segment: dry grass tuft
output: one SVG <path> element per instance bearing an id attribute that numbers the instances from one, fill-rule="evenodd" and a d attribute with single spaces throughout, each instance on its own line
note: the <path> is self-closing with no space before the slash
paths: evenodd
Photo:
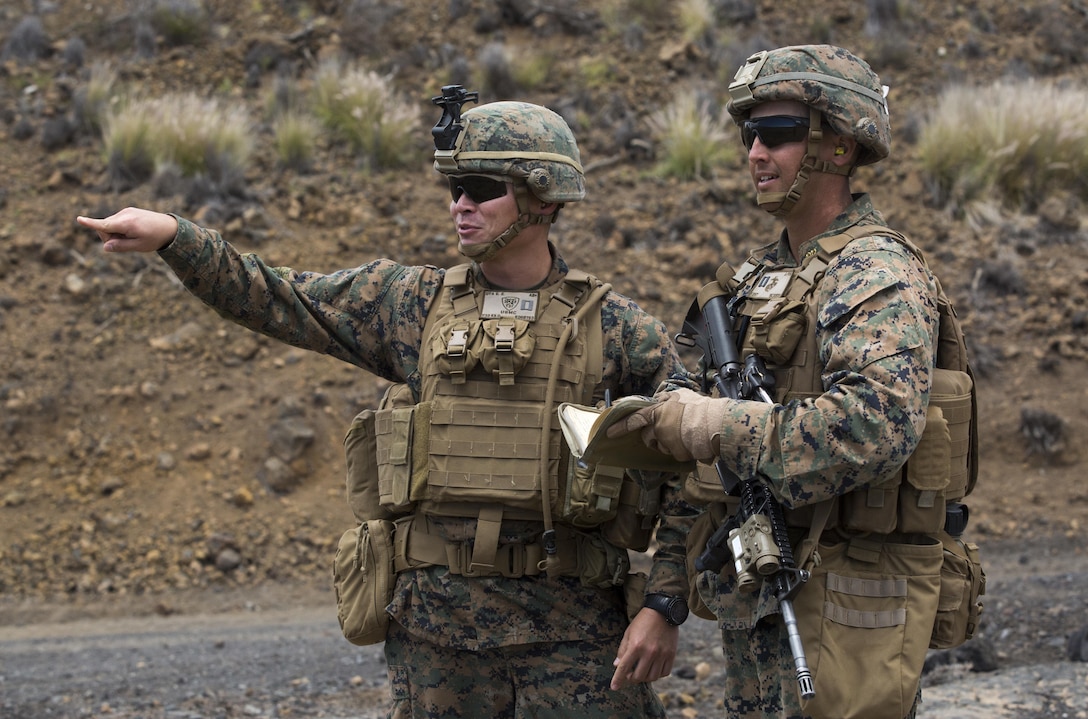
<path id="1" fill-rule="evenodd" d="M 1088 90 L 1078 86 L 1063 86 L 1031 79 L 1000 81 L 984 87 L 953 86 L 943 92 L 920 130 L 917 152 L 937 203 L 967 212 L 969 204 L 996 197 L 1007 210 L 1032 212 L 1055 190 L 1088 199 Z"/>
<path id="2" fill-rule="evenodd" d="M 661 149 L 658 155 L 658 170 L 661 174 L 682 179 L 695 179 L 708 177 L 715 167 L 731 161 L 735 156 L 733 137 L 721 116 L 713 114 L 705 102 L 701 102 L 694 91 L 688 90 L 679 93 L 672 103 L 653 113 L 649 118 L 649 124 Z"/>

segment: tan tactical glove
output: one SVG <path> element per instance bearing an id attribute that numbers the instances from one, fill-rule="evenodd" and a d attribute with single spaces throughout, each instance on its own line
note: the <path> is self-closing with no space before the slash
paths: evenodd
<path id="1" fill-rule="evenodd" d="M 636 411 L 607 430 L 608 437 L 615 437 L 641 429 L 641 438 L 646 445 L 683 461 L 695 460 L 709 463 L 717 459 L 719 452 L 719 440 L 726 409 L 726 400 L 715 399 L 701 395 L 689 389 L 679 389 L 665 393 L 665 399 L 652 406 Z"/>

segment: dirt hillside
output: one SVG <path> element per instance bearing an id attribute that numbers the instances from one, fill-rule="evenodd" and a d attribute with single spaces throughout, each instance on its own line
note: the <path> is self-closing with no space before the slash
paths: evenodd
<path id="1" fill-rule="evenodd" d="M 837 42 L 867 58 L 892 90 L 893 158 L 857 174 L 855 189 L 870 191 L 888 219 L 924 248 L 965 322 L 980 379 L 982 474 L 972 501 L 972 536 L 980 542 L 1080 535 L 1088 508 L 1082 477 L 1085 459 L 1088 256 L 1079 203 L 1061 198 L 1029 214 L 994 214 L 974 222 L 937 206 L 913 156 L 914 133 L 937 92 L 954 82 L 983 83 L 1005 76 L 1058 78 L 1084 85 L 1088 19 L 1082 2 L 977 2 L 713 1 L 722 31 L 712 40 L 685 42 L 675 13 L 660 11 L 615 18 L 601 2 L 456 1 L 203 3 L 211 29 L 199 44 L 170 45 L 160 36 L 150 53 L 140 42 L 141 3 L 24 0 L 0 6 L 0 144 L 0 606 L 12 610 L 44 603 L 74 609 L 106 598 L 117 607 L 137 598 L 164 613 L 187 612 L 186 592 L 327 585 L 334 542 L 352 520 L 343 498 L 342 437 L 354 413 L 377 402 L 384 384 L 350 366 L 283 346 L 226 323 L 185 293 L 155 256 L 104 256 L 93 237 L 73 224 L 76 214 L 102 216 L 128 205 L 173 211 L 222 230 L 230 240 L 278 265 L 327 272 L 382 256 L 408 263 L 454 264 L 444 190 L 429 167 L 429 126 L 439 117 L 428 101 L 444 83 L 471 81 L 483 49 L 494 43 L 547 53 L 554 60 L 548 78 L 516 97 L 554 106 L 572 120 L 588 170 L 589 198 L 564 210 L 556 234 L 569 263 L 603 275 L 677 330 L 690 299 L 718 265 L 769 239 L 775 223 L 753 205 L 751 189 L 739 161 L 697 181 L 662 180 L 653 174 L 654 147 L 646 117 L 689 85 L 723 102 L 725 80 L 752 50 L 805 42 Z M 110 61 L 125 82 L 148 94 L 176 90 L 227 96 L 260 114 L 261 96 L 278 67 L 303 75 L 319 57 L 342 51 L 393 77 L 399 90 L 420 100 L 419 166 L 395 173 L 367 173 L 342 147 L 324 146 L 308 174 L 277 168 L 266 126 L 258 125 L 257 142 L 264 146 L 239 195 L 215 196 L 150 182 L 123 189 L 110 181 L 99 140 L 71 120 L 91 63 Z M 45 42 L 27 61 L 10 42 L 26 18 L 37 18 Z M 578 67 L 606 58 L 604 78 L 589 84 Z"/>

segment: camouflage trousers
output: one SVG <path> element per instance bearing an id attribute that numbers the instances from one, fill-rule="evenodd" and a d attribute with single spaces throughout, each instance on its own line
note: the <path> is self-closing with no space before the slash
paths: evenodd
<path id="1" fill-rule="evenodd" d="M 435 644 L 412 634 L 395 622 L 391 625 L 384 647 L 393 702 L 388 719 L 417 719 L 440 717 L 515 719 L 594 719 L 666 717 L 663 707 L 649 683 L 614 691 L 609 686 L 614 670 L 612 663 L 619 643 L 618 639 L 528 644 L 477 651 L 452 649 Z"/>
<path id="2" fill-rule="evenodd" d="M 751 629 L 722 629 L 723 652 L 727 666 L 724 693 L 724 716 L 734 719 L 810 719 L 801 709 L 796 670 L 785 627 L 776 615 L 761 620 Z M 919 694 L 905 719 L 914 719 L 920 699 L 920 688 Z M 859 690 L 864 691 L 864 677 L 858 677 Z"/>

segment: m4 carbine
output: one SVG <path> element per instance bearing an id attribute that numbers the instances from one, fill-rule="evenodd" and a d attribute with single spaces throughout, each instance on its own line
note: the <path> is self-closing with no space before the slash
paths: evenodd
<path id="1" fill-rule="evenodd" d="M 793 598 L 808 579 L 809 571 L 796 567 L 781 506 L 765 482 L 756 477 L 739 478 L 719 458 L 714 465 L 726 494 L 740 497 L 740 506 L 736 513 L 715 531 L 695 563 L 696 570 L 720 572 L 731 555 L 735 565 L 738 591 L 757 591 L 760 586 L 757 577 L 770 582 L 779 605 L 788 636 L 802 698 L 808 700 L 815 696 L 814 682 L 808 666 L 792 603 Z M 734 295 L 733 299 L 715 283 L 706 286 L 693 303 L 684 322 L 683 330 L 676 338 L 676 344 L 698 347 L 702 351 L 705 367 L 703 392 L 710 394 L 709 378 L 721 397 L 773 403 L 774 377 L 768 374 L 760 357 L 753 353 L 741 361 L 732 329 L 737 304 L 744 296 Z"/>

